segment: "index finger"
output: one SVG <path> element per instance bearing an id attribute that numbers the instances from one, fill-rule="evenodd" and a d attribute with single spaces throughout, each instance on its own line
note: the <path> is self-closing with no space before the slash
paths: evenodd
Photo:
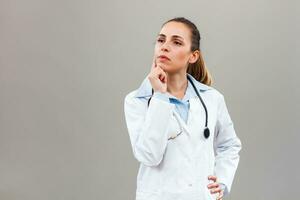
<path id="1" fill-rule="evenodd" d="M 156 63 L 156 59 L 154 55 L 152 63 L 152 67 L 150 68 L 155 68 L 157 66 Z"/>

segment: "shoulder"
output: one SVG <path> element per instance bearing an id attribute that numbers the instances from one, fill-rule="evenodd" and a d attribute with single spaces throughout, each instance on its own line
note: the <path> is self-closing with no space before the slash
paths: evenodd
<path id="1" fill-rule="evenodd" d="M 146 100 L 147 99 L 138 97 L 137 96 L 138 89 L 131 91 L 125 95 L 124 100 L 124 106 L 125 110 L 142 110 L 147 109 L 147 105 Z"/>
<path id="2" fill-rule="evenodd" d="M 137 92 L 137 88 L 136 90 L 131 91 L 125 95 L 124 100 L 125 105 L 127 103 L 129 103 L 135 101 L 137 101 L 138 98 L 136 96 Z"/>
<path id="3" fill-rule="evenodd" d="M 131 99 L 135 98 L 135 97 L 137 93 L 137 89 L 136 89 L 132 91 L 130 91 L 130 92 L 126 94 L 124 99 L 126 100 L 124 101 Z"/>
<path id="4" fill-rule="evenodd" d="M 212 88 L 210 91 L 212 96 L 213 96 L 217 111 L 219 118 L 223 120 L 228 118 L 229 117 L 229 113 L 226 101 L 226 98 L 224 94 L 219 90 L 215 88 Z"/>
<path id="5" fill-rule="evenodd" d="M 188 77 L 195 86 L 199 92 L 205 96 L 211 101 L 215 102 L 221 99 L 222 99 L 223 96 L 221 92 L 213 86 L 209 85 L 207 85 L 199 81 L 192 76 L 193 75 L 187 74 Z"/>
<path id="6" fill-rule="evenodd" d="M 204 86 L 207 87 L 207 90 L 203 91 L 202 94 L 206 96 L 208 97 L 206 98 L 208 98 L 219 104 L 220 102 L 224 101 L 224 96 L 222 92 L 218 89 L 213 86 L 206 86 L 208 85 Z"/>
<path id="7" fill-rule="evenodd" d="M 208 86 L 210 89 L 207 90 L 202 93 L 204 97 L 207 101 L 208 102 L 215 108 L 219 116 L 223 116 L 222 115 L 227 113 L 228 112 L 227 109 L 226 101 L 223 93 L 218 89 L 212 86 Z"/>

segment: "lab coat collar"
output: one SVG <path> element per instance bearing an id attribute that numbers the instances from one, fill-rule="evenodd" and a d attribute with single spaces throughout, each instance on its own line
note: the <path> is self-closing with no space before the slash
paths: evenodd
<path id="1" fill-rule="evenodd" d="M 152 87 L 150 82 L 147 76 L 143 81 L 142 83 L 138 89 L 136 94 L 135 97 L 150 97 L 152 94 Z M 189 76 L 195 85 L 199 92 L 208 90 L 212 89 L 212 87 L 204 84 L 198 81 L 191 75 L 187 73 L 187 76 Z"/>

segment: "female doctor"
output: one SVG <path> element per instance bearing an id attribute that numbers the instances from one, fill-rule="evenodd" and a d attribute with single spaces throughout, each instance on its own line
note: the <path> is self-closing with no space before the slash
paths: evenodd
<path id="1" fill-rule="evenodd" d="M 241 148 L 241 142 L 235 132 L 234 127 L 225 103 L 224 96 L 217 90 L 211 86 L 212 79 L 204 63 L 200 49 L 200 34 L 196 26 L 186 18 L 178 17 L 164 23 L 156 40 L 153 62 L 150 72 L 138 89 L 127 94 L 124 100 L 124 109 L 126 123 L 134 156 L 140 163 L 137 179 L 136 200 L 209 200 L 216 199 L 220 200 L 230 192 L 235 173 L 239 162 L 239 152 Z"/>

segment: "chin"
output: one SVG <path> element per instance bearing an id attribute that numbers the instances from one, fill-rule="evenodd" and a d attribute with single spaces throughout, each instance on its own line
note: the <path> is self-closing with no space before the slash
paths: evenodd
<path id="1" fill-rule="evenodd" d="M 166 65 L 162 65 L 161 67 L 164 71 L 168 72 L 168 71 L 172 70 L 172 66 Z"/>
<path id="2" fill-rule="evenodd" d="M 181 70 L 175 68 L 171 66 L 166 66 L 161 68 L 163 69 L 163 70 L 169 74 L 173 74 L 178 72 L 179 71 Z"/>

